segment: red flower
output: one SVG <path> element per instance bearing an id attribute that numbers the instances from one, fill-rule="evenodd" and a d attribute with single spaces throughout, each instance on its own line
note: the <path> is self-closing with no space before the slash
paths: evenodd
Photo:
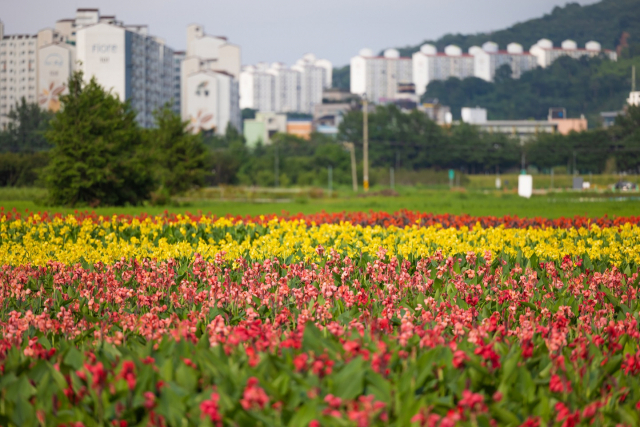
<path id="1" fill-rule="evenodd" d="M 460 368 L 464 366 L 464 362 L 469 359 L 469 358 L 464 351 L 458 350 L 454 352 L 452 363 L 455 368 Z"/>
<path id="2" fill-rule="evenodd" d="M 124 379 L 127 383 L 129 389 L 132 390 L 135 388 L 136 382 L 136 378 L 134 370 L 135 370 L 135 364 L 131 361 L 124 361 L 123 364 L 122 369 L 118 377 Z"/>
<path id="3" fill-rule="evenodd" d="M 200 405 L 201 417 L 203 418 L 208 417 L 213 424 L 218 427 L 222 426 L 222 416 L 219 412 L 219 405 L 218 407 L 219 395 L 215 392 L 211 394 L 211 399 L 203 401 Z"/>
<path id="4" fill-rule="evenodd" d="M 247 382 L 247 384 L 243 394 L 243 399 L 240 400 L 241 405 L 245 410 L 256 409 L 264 409 L 265 405 L 270 401 L 264 390 L 260 387 L 258 385 L 259 382 L 257 378 L 251 377 Z"/>
<path id="5" fill-rule="evenodd" d="M 462 393 L 462 399 L 458 402 L 458 406 L 462 408 L 468 409 L 472 412 L 487 412 L 487 407 L 484 403 L 484 397 L 480 394 L 474 393 L 468 390 L 464 390 Z"/>

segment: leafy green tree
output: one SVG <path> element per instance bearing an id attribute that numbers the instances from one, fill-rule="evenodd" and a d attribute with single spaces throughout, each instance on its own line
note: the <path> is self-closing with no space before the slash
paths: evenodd
<path id="1" fill-rule="evenodd" d="M 141 132 L 136 121 L 136 114 L 128 102 L 122 102 L 115 94 L 105 91 L 93 78 L 85 84 L 82 72 L 76 72 L 69 79 L 69 94 L 61 96 L 62 109 L 51 122 L 46 137 L 53 146 L 50 155 L 50 163 L 46 170 L 46 179 L 51 204 L 72 206 L 83 205 L 91 206 L 137 204 L 149 198 L 153 185 L 153 179 L 150 169 L 153 165 L 149 154 L 144 148 Z"/>
<path id="2" fill-rule="evenodd" d="M 207 183 L 211 185 L 219 185 L 236 184 L 241 183 L 238 175 L 242 166 L 248 161 L 249 155 L 244 138 L 235 127 L 229 124 L 224 135 L 210 135 L 204 138 L 204 143 L 208 151 L 209 160 L 208 163 L 210 172 L 206 179 Z"/>
<path id="3" fill-rule="evenodd" d="M 180 116 L 171 110 L 166 104 L 163 108 L 154 113 L 156 127 L 146 132 L 148 147 L 155 161 L 154 176 L 159 187 L 159 192 L 172 196 L 182 193 L 190 188 L 203 185 L 205 176 L 207 172 L 207 157 L 206 148 L 203 143 L 201 134 L 193 134 L 188 129 L 189 121 L 182 121 Z"/>
<path id="4" fill-rule="evenodd" d="M 611 128 L 612 151 L 616 159 L 616 164 L 619 170 L 640 172 L 640 106 L 628 106 L 626 114 L 620 115 L 616 118 L 615 124 Z"/>
<path id="5" fill-rule="evenodd" d="M 31 152 L 44 151 L 51 148 L 45 137 L 49 122 L 53 116 L 53 113 L 42 109 L 35 103 L 27 103 L 24 96 L 9 113 L 7 117 L 11 120 L 8 125 L 6 130 L 0 133 L 0 151 L 11 152 Z"/>

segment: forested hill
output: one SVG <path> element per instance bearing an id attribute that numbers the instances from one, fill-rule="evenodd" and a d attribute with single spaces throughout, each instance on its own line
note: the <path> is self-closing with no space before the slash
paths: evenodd
<path id="1" fill-rule="evenodd" d="M 489 40 L 496 42 L 503 48 L 509 43 L 514 42 L 520 43 L 527 50 L 541 38 L 548 38 L 556 45 L 567 39 L 572 39 L 582 46 L 588 41 L 593 40 L 600 42 L 605 49 L 616 49 L 621 42 L 629 45 L 633 55 L 640 55 L 640 0 L 604 0 L 597 3 L 584 6 L 574 3 L 554 8 L 550 14 L 523 22 L 506 29 L 489 33 L 467 34 L 447 34 L 437 40 L 426 40 L 414 46 L 398 48 L 402 56 L 409 56 L 425 43 L 431 43 L 437 46 L 438 50 L 442 51 L 446 45 L 455 44 L 466 50 L 471 46 L 480 45 Z M 349 81 L 350 67 L 346 66 L 334 69 L 334 86 L 349 91 Z"/>
<path id="2" fill-rule="evenodd" d="M 465 50 L 474 45 L 480 46 L 485 42 L 491 40 L 503 47 L 512 42 L 520 43 L 527 50 L 541 38 L 547 38 L 553 41 L 554 45 L 559 45 L 563 40 L 572 39 L 582 46 L 588 41 L 593 40 L 600 42 L 605 49 L 615 49 L 618 45 L 624 32 L 629 34 L 628 43 L 640 43 L 640 0 L 604 0 L 598 3 L 582 6 L 577 3 L 569 3 L 563 7 L 555 7 L 552 12 L 541 17 L 516 24 L 509 28 L 489 33 L 482 33 L 466 35 L 460 34 L 448 34 L 436 40 L 426 40 L 418 45 L 399 48 L 402 56 L 409 56 L 425 43 L 435 44 L 440 51 L 448 44 L 458 45 Z"/>
<path id="3" fill-rule="evenodd" d="M 423 98 L 438 98 L 441 103 L 450 107 L 455 119 L 460 119 L 460 108 L 479 106 L 488 110 L 489 119 L 546 119 L 549 107 L 565 107 L 569 117 L 579 117 L 583 113 L 588 119 L 591 127 L 597 126 L 600 121 L 600 112 L 621 110 L 631 89 L 631 70 L 633 65 L 640 71 L 640 56 L 630 57 L 624 55 L 615 63 L 602 58 L 582 58 L 578 60 L 567 57 L 558 58 L 550 67 L 544 69 L 540 68 L 524 73 L 520 79 L 511 79 L 509 70 L 497 70 L 495 82 L 489 82 L 473 77 L 463 79 L 451 78 L 445 81 L 432 81 L 427 87 L 427 91 Z"/>

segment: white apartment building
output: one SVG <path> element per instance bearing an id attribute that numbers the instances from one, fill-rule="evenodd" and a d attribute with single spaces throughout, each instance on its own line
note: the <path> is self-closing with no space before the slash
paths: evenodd
<path id="1" fill-rule="evenodd" d="M 240 96 L 240 109 L 246 108 L 253 109 L 263 112 L 275 112 L 275 76 L 269 72 L 269 64 L 265 63 L 259 63 L 255 65 L 245 66 L 240 74 L 239 86 Z"/>
<path id="2" fill-rule="evenodd" d="M 640 91 L 631 91 L 629 97 L 627 100 L 627 104 L 631 106 L 640 106 Z"/>
<path id="3" fill-rule="evenodd" d="M 308 114 L 312 114 L 315 104 L 322 104 L 322 99 L 323 89 L 331 87 L 332 75 L 332 64 L 327 60 L 319 60 L 312 54 L 306 54 L 300 59 L 290 68 L 300 74 L 299 87 L 299 112 Z"/>
<path id="4" fill-rule="evenodd" d="M 275 63 L 270 66 L 264 63 L 244 67 L 240 79 L 241 107 L 255 109 L 262 112 L 297 112 L 311 114 L 315 105 L 322 103 L 322 94 L 325 89 L 330 87 L 332 83 L 332 65 L 330 61 L 323 59 L 318 59 L 312 54 L 306 54 L 290 68 L 281 63 Z"/>
<path id="5" fill-rule="evenodd" d="M 4 26 L 0 21 L 0 126 L 4 129 L 9 122 L 7 115 L 23 97 L 28 102 L 37 102 L 37 75 L 36 71 L 37 53 L 37 35 L 4 35 Z"/>
<path id="6" fill-rule="evenodd" d="M 412 73 L 413 75 L 412 59 L 401 57 L 396 49 L 387 49 L 382 56 L 375 56 L 371 49 L 362 49 L 357 56 L 351 58 L 351 93 L 362 96 L 366 94 L 369 101 L 375 103 L 382 103 L 396 98 L 400 84 L 409 84 L 413 82 Z"/>
<path id="7" fill-rule="evenodd" d="M 301 74 L 297 71 L 287 67 L 282 63 L 273 63 L 268 71 L 273 77 L 274 111 L 284 113 L 301 111 L 300 102 Z M 332 69 L 329 69 L 328 73 L 329 77 L 326 81 L 331 81 Z"/>
<path id="8" fill-rule="evenodd" d="M 594 57 L 603 54 L 613 61 L 617 61 L 617 52 L 609 50 L 602 50 L 600 43 L 593 41 L 587 42 L 584 48 L 578 48 L 576 42 L 572 40 L 566 40 L 562 42 L 561 47 L 554 47 L 552 41 L 543 38 L 530 48 L 530 53 L 536 57 L 538 65 L 544 68 L 548 66 L 561 56 L 569 56 L 575 59 L 585 56 Z"/>
<path id="9" fill-rule="evenodd" d="M 228 43 L 226 37 L 206 35 L 201 25 L 194 24 L 187 26 L 187 49 L 185 57 L 181 63 L 181 114 L 183 119 L 191 122 L 192 132 L 207 131 L 213 131 L 219 134 L 224 134 L 229 124 L 241 130 L 241 115 L 239 101 L 239 81 L 241 70 L 241 52 L 239 46 Z"/>
<path id="10" fill-rule="evenodd" d="M 468 54 L 464 54 L 458 46 L 452 45 L 447 46 L 444 51 L 439 53 L 434 45 L 428 44 L 424 44 L 412 57 L 413 75 L 413 81 L 417 95 L 422 95 L 426 90 L 427 85 L 434 80 L 445 80 L 451 77 L 455 77 L 463 79 L 474 75 L 474 59 L 472 55 Z"/>
<path id="11" fill-rule="evenodd" d="M 499 50 L 498 45 L 493 42 L 485 42 L 480 49 L 472 47 L 469 51 L 473 52 L 474 62 L 474 75 L 487 81 L 493 81 L 497 69 L 506 64 L 510 66 L 512 72 L 511 77 L 517 80 L 525 72 L 538 67 L 537 58 L 529 52 L 525 52 L 520 44 L 516 43 L 510 43 L 505 50 Z"/>
<path id="12" fill-rule="evenodd" d="M 130 100 L 132 106 L 137 112 L 137 119 L 140 125 L 147 128 L 155 126 L 153 112 L 171 102 L 174 95 L 174 65 L 173 50 L 166 46 L 162 40 L 149 35 L 147 26 L 123 26 L 118 23 L 101 22 L 83 26 L 75 25 L 76 53 L 80 68 L 87 80 L 94 77 L 101 86 L 117 95 L 122 101 Z"/>

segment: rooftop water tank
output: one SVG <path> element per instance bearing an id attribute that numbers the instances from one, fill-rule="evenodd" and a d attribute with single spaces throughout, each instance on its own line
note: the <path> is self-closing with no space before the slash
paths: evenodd
<path id="1" fill-rule="evenodd" d="M 551 49 L 553 48 L 553 44 L 551 40 L 543 38 L 543 39 L 538 40 L 538 42 L 536 43 L 540 48 L 547 49 Z"/>
<path id="2" fill-rule="evenodd" d="M 517 43 L 511 43 L 507 45 L 507 52 L 513 54 L 522 54 L 524 51 L 522 45 L 521 45 Z"/>
<path id="3" fill-rule="evenodd" d="M 483 51 L 481 47 L 477 46 L 472 46 L 468 49 L 468 53 L 471 55 L 474 55 L 478 53 Z"/>
<path id="4" fill-rule="evenodd" d="M 585 44 L 585 46 L 586 50 L 593 51 L 602 51 L 601 44 L 595 41 L 590 41 Z"/>
<path id="5" fill-rule="evenodd" d="M 577 45 L 575 41 L 569 39 L 562 42 L 561 46 L 563 50 L 573 50 L 577 49 Z"/>
<path id="6" fill-rule="evenodd" d="M 384 57 L 393 59 L 401 57 L 400 56 L 399 51 L 395 49 L 386 49 L 384 52 Z"/>
<path id="7" fill-rule="evenodd" d="M 374 55 L 374 53 L 372 49 L 366 48 L 364 48 L 359 51 L 359 55 L 363 57 L 373 57 Z"/>
<path id="8" fill-rule="evenodd" d="M 312 53 L 308 53 L 304 55 L 303 58 L 306 61 L 312 63 L 316 61 L 316 56 Z"/>
<path id="9" fill-rule="evenodd" d="M 449 45 L 445 47 L 444 51 L 446 55 L 451 56 L 461 56 L 462 52 L 461 48 L 455 45 Z"/>
<path id="10" fill-rule="evenodd" d="M 498 52 L 499 48 L 497 43 L 490 41 L 488 41 L 482 45 L 482 49 L 486 52 L 493 53 Z"/>
<path id="11" fill-rule="evenodd" d="M 420 47 L 420 50 L 423 54 L 428 55 L 433 55 L 437 54 L 437 49 L 434 45 L 430 44 L 425 44 Z"/>

